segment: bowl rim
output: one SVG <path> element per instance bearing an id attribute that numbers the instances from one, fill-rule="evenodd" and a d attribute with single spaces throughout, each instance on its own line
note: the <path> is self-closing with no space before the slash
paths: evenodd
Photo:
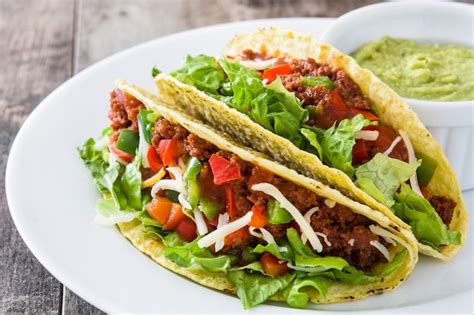
<path id="1" fill-rule="evenodd" d="M 389 8 L 393 9 L 394 7 L 411 9 L 423 6 L 424 9 L 428 6 L 433 7 L 453 8 L 474 10 L 474 6 L 466 3 L 454 2 L 428 2 L 420 0 L 414 0 L 416 1 L 398 2 L 386 2 L 373 4 L 365 6 L 359 8 L 344 14 L 337 18 L 323 33 L 321 37 L 323 41 L 327 42 L 327 37 L 336 29 L 348 21 L 364 18 L 372 12 Z M 399 94 L 403 100 L 411 105 L 421 109 L 432 109 L 437 106 L 439 110 L 442 105 L 448 105 L 451 110 L 466 110 L 474 108 L 474 100 L 448 101 L 433 100 L 419 99 L 404 97 Z M 473 40 L 470 44 L 474 44 Z"/>

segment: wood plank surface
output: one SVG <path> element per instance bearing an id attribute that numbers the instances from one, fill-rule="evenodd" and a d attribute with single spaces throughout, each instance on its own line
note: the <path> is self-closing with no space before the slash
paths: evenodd
<path id="1" fill-rule="evenodd" d="M 0 313 L 37 313 L 98 314 L 103 313 L 64 287 L 42 267 L 25 246 L 11 220 L 5 198 L 4 173 L 9 149 L 15 135 L 28 114 L 49 92 L 72 75 L 105 57 L 119 51 L 151 39 L 192 28 L 227 22 L 261 18 L 288 17 L 336 17 L 356 8 L 376 2 L 371 0 L 157 0 L 0 0 L 0 89 L 0 170 L 0 262 Z"/>
<path id="2" fill-rule="evenodd" d="M 61 306 L 62 285 L 44 269 L 27 248 L 15 228 L 8 210 L 5 194 L 4 171 L 10 146 L 21 124 L 42 98 L 72 75 L 72 65 L 73 29 L 71 19 L 73 15 L 73 1 L 50 0 L 36 1 L 13 1 L 1 0 L 0 5 L 0 163 L 0 274 L 1 279 L 0 292 L 0 314 L 11 313 L 61 313 Z"/>

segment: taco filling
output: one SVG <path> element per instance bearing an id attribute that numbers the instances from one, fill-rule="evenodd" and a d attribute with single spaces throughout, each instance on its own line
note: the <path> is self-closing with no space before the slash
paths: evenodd
<path id="1" fill-rule="evenodd" d="M 216 59 L 206 55 L 186 56 L 183 66 L 170 74 L 181 82 L 191 85 L 250 117 L 253 121 L 294 143 L 299 148 L 314 154 L 325 164 L 343 171 L 364 191 L 378 201 L 389 207 L 397 216 L 410 225 L 419 242 L 438 250 L 444 245 L 461 244 L 461 233 L 448 229 L 457 202 L 443 196 L 431 195 L 427 187 L 437 167 L 436 159 L 415 152 L 406 132 L 394 130 L 380 121 L 376 113 L 371 110 L 371 105 L 358 86 L 344 71 L 327 64 L 319 64 L 313 59 L 294 59 L 284 56 L 269 56 L 264 53 L 245 50 L 238 56 Z"/>
<path id="2" fill-rule="evenodd" d="M 176 124 L 145 108 L 138 99 L 118 89 L 111 92 L 109 117 L 111 124 L 97 141 L 89 139 L 79 149 L 80 156 L 93 175 L 96 184 L 104 199 L 98 201 L 96 223 L 113 224 L 138 220 L 146 232 L 153 235 L 165 245 L 164 256 L 181 267 L 222 273 L 226 273 L 246 308 L 259 304 L 276 295 L 281 296 L 290 306 L 304 307 L 309 299 L 307 288 L 311 287 L 324 296 L 333 283 L 363 284 L 380 281 L 400 268 L 407 254 L 413 259 L 405 241 L 366 217 L 346 207 L 276 175 L 268 170 L 241 159 L 235 154 L 223 150 Z"/>

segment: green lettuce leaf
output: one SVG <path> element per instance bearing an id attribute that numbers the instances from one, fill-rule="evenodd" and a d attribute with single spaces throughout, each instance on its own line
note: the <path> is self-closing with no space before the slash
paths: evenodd
<path id="1" fill-rule="evenodd" d="M 131 207 L 137 210 L 142 210 L 142 205 L 141 186 L 142 180 L 140 168 L 141 166 L 141 157 L 137 154 L 133 162 L 128 164 L 125 168 L 125 171 L 122 176 L 120 182 L 121 190 L 125 196 L 127 200 L 127 204 Z"/>
<path id="2" fill-rule="evenodd" d="M 285 245 L 286 251 L 280 251 L 280 250 L 279 246 L 275 243 L 270 243 L 265 245 L 259 244 L 252 250 L 254 251 L 252 252 L 262 254 L 260 253 L 268 252 L 279 259 L 280 260 L 286 260 L 291 261 L 293 258 L 293 254 L 291 250 L 292 249 Z"/>
<path id="3" fill-rule="evenodd" d="M 308 290 L 299 291 L 304 288 L 312 288 L 318 291 L 320 295 L 324 297 L 327 293 L 328 289 L 332 282 L 330 279 L 324 277 L 318 276 L 310 276 L 308 277 L 298 278 L 293 281 L 283 292 L 284 297 L 286 301 L 290 306 L 298 308 L 304 308 L 307 304 L 309 300 Z"/>
<path id="4" fill-rule="evenodd" d="M 96 215 L 94 219 L 94 223 L 102 225 L 113 225 L 125 222 L 129 222 L 136 218 L 140 213 L 139 211 L 121 210 L 118 204 L 114 199 L 110 198 L 111 199 L 98 199 L 96 207 Z"/>
<path id="5" fill-rule="evenodd" d="M 262 303 L 278 292 L 284 289 L 292 282 L 295 277 L 295 274 L 288 274 L 277 277 L 270 277 L 257 273 L 249 274 L 242 270 L 230 271 L 227 275 L 236 288 L 236 292 L 242 303 L 245 309 L 247 309 Z"/>
<path id="6" fill-rule="evenodd" d="M 457 245 L 461 243 L 461 234 L 457 231 L 451 231 L 443 222 L 435 210 L 427 200 L 416 193 L 406 184 L 402 183 L 400 192 L 395 194 L 395 198 L 396 202 L 393 206 L 396 215 L 406 222 L 412 227 L 412 231 L 418 240 L 422 243 L 430 246 L 436 249 L 441 245 L 446 245 L 450 244 Z"/>
<path id="7" fill-rule="evenodd" d="M 165 239 L 165 243 L 167 246 L 164 252 L 165 256 L 166 257 L 180 266 L 191 269 L 199 269 L 216 272 L 220 271 L 225 272 L 231 267 L 232 257 L 224 255 L 220 256 L 214 256 L 208 248 L 201 248 L 196 244 L 199 238 L 190 243 L 181 242 L 178 236 L 178 240 L 174 239 L 173 243 Z"/>
<path id="8" fill-rule="evenodd" d="M 314 130 L 307 128 L 304 128 L 300 129 L 301 134 L 309 141 L 310 146 L 311 146 L 317 150 L 313 153 L 317 154 L 321 161 L 323 158 L 323 150 L 321 145 L 318 139 L 318 135 L 317 134 Z"/>
<path id="9" fill-rule="evenodd" d="M 223 70 L 219 66 L 216 59 L 212 57 L 201 54 L 193 57 L 188 54 L 185 58 L 183 66 L 175 71 L 169 74 L 184 83 L 192 85 L 206 93 L 217 94 L 219 89 L 223 83 L 225 78 Z"/>
<path id="10" fill-rule="evenodd" d="M 411 163 L 407 163 L 400 160 L 391 158 L 381 153 L 377 153 L 371 160 L 357 168 L 356 173 L 356 183 L 365 191 L 376 199 L 380 201 L 382 193 L 383 195 L 385 203 L 390 208 L 394 203 L 393 195 L 400 186 L 400 184 L 406 181 L 416 173 L 416 169 L 420 166 L 421 161 L 415 161 Z M 364 178 L 372 180 L 373 185 L 366 180 L 359 181 Z M 378 189 L 374 190 L 374 185 Z"/>
<path id="11" fill-rule="evenodd" d="M 323 154 L 323 161 L 328 165 L 336 168 L 344 172 L 351 177 L 354 175 L 354 169 L 352 165 L 352 152 L 355 141 L 355 134 L 363 128 L 369 125 L 373 124 L 362 115 L 359 114 L 350 119 L 343 119 L 336 127 L 336 124 L 323 132 L 319 140 Z"/>
<path id="12" fill-rule="evenodd" d="M 245 67 L 237 63 L 229 61 L 224 57 L 219 60 L 219 64 L 227 75 L 233 90 L 233 96 L 230 100 L 230 105 L 234 108 L 242 112 L 246 113 L 250 111 L 252 100 L 263 91 L 264 87 L 259 75 L 257 71 Z"/>

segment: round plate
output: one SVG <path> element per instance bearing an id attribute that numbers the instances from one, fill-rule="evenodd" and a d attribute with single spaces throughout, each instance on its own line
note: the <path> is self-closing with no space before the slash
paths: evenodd
<path id="1" fill-rule="evenodd" d="M 319 35 L 329 23 L 330 19 L 277 19 L 234 23 L 198 29 L 161 38 L 135 47 L 107 58 L 76 75 L 50 94 L 32 113 L 19 132 L 10 152 L 6 175 L 6 191 L 11 214 L 19 232 L 35 256 L 55 277 L 84 299 L 106 312 L 194 312 L 198 310 L 205 313 L 242 312 L 242 306 L 237 298 L 200 286 L 161 267 L 137 250 L 115 228 L 93 225 L 95 202 L 98 197 L 90 175 L 77 155 L 76 148 L 89 137 L 97 136 L 107 124 L 108 94 L 118 77 L 153 88 L 153 81 L 150 74 L 153 64 L 165 71 L 177 67 L 184 55 L 202 53 L 218 55 L 227 41 L 239 32 L 250 31 L 263 26 L 278 26 Z M 470 234 L 466 245 L 452 261 L 446 263 L 423 257 L 412 276 L 396 291 L 357 302 L 323 306 L 314 304 L 308 307 L 328 311 L 362 311 L 383 309 L 388 312 L 441 310 L 452 311 L 453 304 L 462 310 L 470 310 L 473 284 L 472 269 L 472 238 Z M 259 312 L 283 313 L 289 310 L 281 304 L 259 306 L 252 311 Z M 473 193 L 466 193 L 465 197 L 469 209 L 473 203 Z"/>

